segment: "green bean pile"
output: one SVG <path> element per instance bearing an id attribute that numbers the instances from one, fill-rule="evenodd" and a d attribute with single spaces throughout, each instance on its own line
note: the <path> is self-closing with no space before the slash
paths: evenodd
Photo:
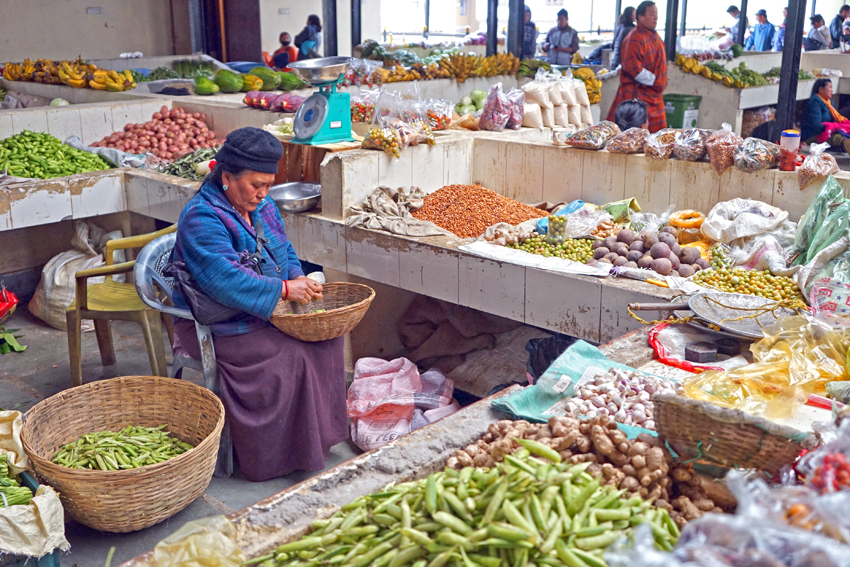
<path id="1" fill-rule="evenodd" d="M 6 507 L 16 505 L 25 505 L 29 504 L 33 496 L 29 488 L 19 485 L 15 478 L 10 477 L 7 459 L 7 455 L 4 454 L 0 456 L 0 507 Z"/>
<path id="2" fill-rule="evenodd" d="M 85 435 L 75 442 L 63 446 L 52 458 L 52 462 L 70 468 L 107 471 L 130 469 L 154 464 L 168 460 L 193 448 L 191 444 L 183 442 L 164 430 L 167 425 L 151 428 L 140 427 L 131 425 L 117 432 L 101 431 Z"/>
<path id="3" fill-rule="evenodd" d="M 390 486 L 382 492 L 362 497 L 346 505 L 330 519 L 313 522 L 314 531 L 300 540 L 280 546 L 273 553 L 244 563 L 264 567 L 406 567 L 443 567 L 447 565 L 459 567 L 605 567 L 602 551 L 639 524 L 649 523 L 659 548 L 671 551 L 678 538 L 678 528 L 664 509 L 655 509 L 641 498 L 621 499 L 623 493 L 584 472 L 590 463 L 569 465 L 552 449 L 533 440 L 515 439 L 524 447 L 493 469 L 465 468 L 459 471 L 448 468 L 423 480 Z"/>
<path id="4" fill-rule="evenodd" d="M 11 175 L 18 177 L 47 179 L 66 176 L 84 172 L 109 169 L 111 165 L 95 154 L 76 149 L 64 144 L 56 138 L 46 133 L 37 133 L 26 130 L 19 134 L 0 140 L 0 172 L 7 171 Z"/>

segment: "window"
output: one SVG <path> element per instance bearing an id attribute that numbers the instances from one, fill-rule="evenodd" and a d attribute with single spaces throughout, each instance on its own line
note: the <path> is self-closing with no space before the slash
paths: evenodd
<path id="1" fill-rule="evenodd" d="M 546 0 L 546 6 L 562 6 L 564 5 L 563 0 Z"/>
<path id="2" fill-rule="evenodd" d="M 462 16 L 466 16 L 467 14 L 467 0 L 459 0 L 459 15 Z"/>

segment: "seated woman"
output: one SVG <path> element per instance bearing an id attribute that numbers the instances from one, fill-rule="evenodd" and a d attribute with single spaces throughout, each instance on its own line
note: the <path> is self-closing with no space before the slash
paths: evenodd
<path id="1" fill-rule="evenodd" d="M 183 261 L 202 292 L 225 306 L 245 311 L 240 315 L 211 326 L 221 385 L 221 392 L 238 462 L 245 477 L 254 482 L 283 476 L 296 470 L 321 471 L 332 446 L 348 438 L 343 337 L 325 342 L 306 343 L 287 336 L 268 322 L 280 299 L 306 304 L 322 297 L 322 286 L 305 277 L 293 246 L 287 238 L 281 216 L 274 202 L 267 197 L 283 153 L 282 145 L 272 134 L 256 128 L 243 128 L 232 132 L 216 155 L 217 164 L 180 215 L 174 251 L 174 262 Z M 192 357 L 201 358 L 193 322 L 182 318 L 175 323 L 177 338 Z M 262 276 L 245 265 L 244 257 L 260 248 Z M 177 289 L 174 303 L 186 309 L 187 305 Z M 257 227 L 262 227 L 263 247 L 258 246 Z"/>
<path id="2" fill-rule="evenodd" d="M 821 78 L 816 80 L 813 86 L 812 94 L 803 111 L 801 127 L 801 140 L 807 144 L 828 142 L 832 146 L 842 146 L 846 139 L 850 138 L 850 121 L 839 113 L 832 105 L 831 100 L 833 93 L 833 85 L 831 80 L 827 78 Z"/>

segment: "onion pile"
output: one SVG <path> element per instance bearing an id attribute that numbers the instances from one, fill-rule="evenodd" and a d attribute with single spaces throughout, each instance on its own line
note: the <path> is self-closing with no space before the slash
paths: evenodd
<path id="1" fill-rule="evenodd" d="M 153 114 L 152 120 L 145 123 L 127 123 L 123 132 L 116 132 L 93 144 L 92 147 L 108 147 L 135 154 L 149 153 L 161 159 L 173 160 L 202 148 L 214 148 L 222 143 L 215 138 L 215 132 L 209 129 L 205 122 L 206 113 L 189 113 L 181 108 L 169 109 L 164 105 L 161 110 Z"/>

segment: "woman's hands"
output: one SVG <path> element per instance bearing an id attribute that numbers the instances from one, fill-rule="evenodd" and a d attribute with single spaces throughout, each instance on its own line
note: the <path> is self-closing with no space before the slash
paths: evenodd
<path id="1" fill-rule="evenodd" d="M 300 276 L 294 280 L 287 281 L 282 294 L 282 298 L 304 305 L 308 304 L 312 301 L 316 301 L 322 299 L 322 285 L 304 276 Z M 288 287 L 288 296 L 286 295 Z"/>

